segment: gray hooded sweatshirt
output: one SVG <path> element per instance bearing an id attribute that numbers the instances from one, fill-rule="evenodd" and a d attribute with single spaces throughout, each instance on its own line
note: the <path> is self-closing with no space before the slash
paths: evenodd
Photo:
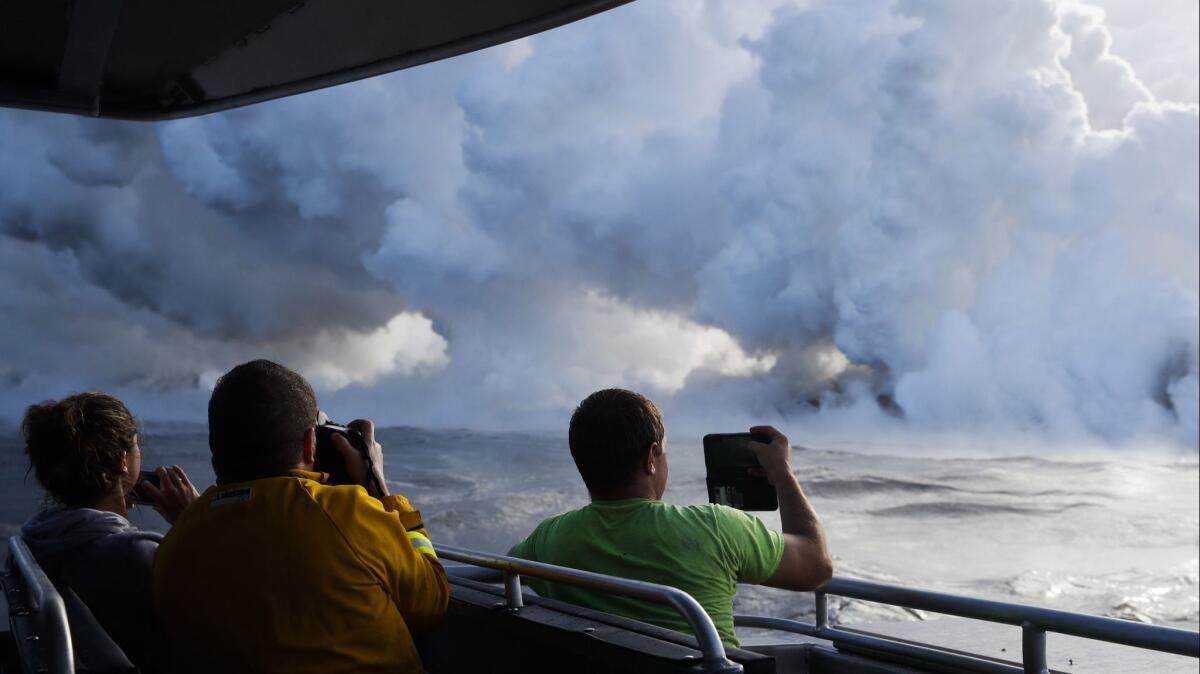
<path id="1" fill-rule="evenodd" d="M 152 590 L 153 560 L 161 534 L 140 531 L 125 518 L 115 513 L 87 508 L 52 507 L 39 512 L 22 526 L 21 535 L 41 567 L 56 585 L 70 587 L 88 607 L 99 622 L 133 662 L 145 667 L 154 658 L 158 642 Z"/>

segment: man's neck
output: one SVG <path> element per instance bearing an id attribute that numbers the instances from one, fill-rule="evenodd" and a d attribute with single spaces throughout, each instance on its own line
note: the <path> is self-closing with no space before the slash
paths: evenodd
<path id="1" fill-rule="evenodd" d="M 590 492 L 592 502 L 605 502 L 635 499 L 658 500 L 659 496 L 655 492 L 653 486 L 645 483 L 639 483 L 620 488 L 603 492 Z"/>

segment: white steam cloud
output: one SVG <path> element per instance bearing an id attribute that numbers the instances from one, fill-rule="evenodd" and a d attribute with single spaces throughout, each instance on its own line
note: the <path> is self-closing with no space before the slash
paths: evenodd
<path id="1" fill-rule="evenodd" d="M 550 33 L 444 63 L 229 113 L 151 126 L 0 111 L 0 260 L 3 264 L 0 397 L 10 417 L 31 401 L 72 388 L 113 388 L 152 415 L 199 415 L 213 375 L 250 356 L 279 358 L 313 377 L 334 416 L 371 414 L 388 423 L 561 426 L 573 405 L 595 388 L 617 385 L 641 389 L 682 416 L 690 409 L 795 421 L 839 417 L 924 430 L 1033 434 L 1051 438 L 1200 445 L 1200 139 L 1194 30 L 1195 6 L 1162 0 L 1179 18 L 1168 22 L 1136 3 L 1114 0 L 1105 7 L 1046 0 L 858 0 L 835 2 L 657 0 L 637 3 Z"/>

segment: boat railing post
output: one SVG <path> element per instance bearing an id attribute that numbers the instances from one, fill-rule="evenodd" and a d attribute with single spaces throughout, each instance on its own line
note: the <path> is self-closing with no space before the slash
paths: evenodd
<path id="1" fill-rule="evenodd" d="M 507 609 L 512 610 L 523 608 L 523 597 L 521 585 L 520 574 L 508 571 L 504 571 L 503 582 Z"/>
<path id="2" fill-rule="evenodd" d="M 1026 621 L 1022 623 L 1022 645 L 1023 667 L 1025 674 L 1048 674 L 1046 643 L 1046 632 L 1032 622 Z"/>
<path id="3" fill-rule="evenodd" d="M 815 599 L 815 627 L 820 630 L 828 627 L 828 596 L 825 592 L 818 591 L 814 593 Z"/>

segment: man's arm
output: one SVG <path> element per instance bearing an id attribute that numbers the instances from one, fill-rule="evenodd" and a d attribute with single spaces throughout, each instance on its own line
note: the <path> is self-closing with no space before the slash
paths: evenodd
<path id="1" fill-rule="evenodd" d="M 435 626 L 440 623 L 446 614 L 449 597 L 449 588 L 445 571 L 433 550 L 419 513 L 401 495 L 389 495 L 382 500 L 383 507 L 388 513 L 397 513 L 407 541 L 399 541 L 400 554 L 391 559 L 401 562 L 390 570 L 391 594 L 401 614 L 410 628 L 421 629 Z"/>
<path id="2" fill-rule="evenodd" d="M 371 468 L 375 473 L 375 480 L 371 479 L 367 462 L 341 435 L 333 435 L 333 442 L 346 458 L 348 473 L 379 502 L 368 502 L 356 518 L 355 525 L 363 529 L 362 540 L 372 542 L 358 549 L 360 556 L 378 561 L 394 602 L 410 628 L 428 627 L 440 623 L 447 610 L 449 590 L 445 572 L 434 551 L 420 515 L 403 496 L 390 494 L 383 476 L 383 457 L 381 445 L 375 441 L 373 423 L 360 419 L 347 424 L 362 434 L 371 457 Z M 376 507 L 385 512 L 376 515 Z M 352 547 L 361 542 L 351 541 Z"/>
<path id="3" fill-rule="evenodd" d="M 768 436 L 769 444 L 750 442 L 750 448 L 756 454 L 768 479 L 777 489 L 785 549 L 777 569 L 764 583 L 769 586 L 801 591 L 814 590 L 832 578 L 832 563 L 827 549 L 824 530 L 818 517 L 805 495 L 791 468 L 791 444 L 785 436 L 772 426 L 757 426 L 750 429 L 751 433 Z"/>

